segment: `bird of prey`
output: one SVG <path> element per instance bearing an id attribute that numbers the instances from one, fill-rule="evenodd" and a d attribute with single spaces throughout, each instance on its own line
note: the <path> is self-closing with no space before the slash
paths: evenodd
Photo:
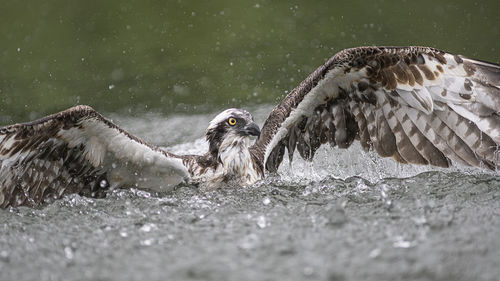
<path id="1" fill-rule="evenodd" d="M 198 184 L 207 189 L 214 189 L 229 183 L 245 186 L 251 185 L 278 169 L 285 153 L 292 159 L 295 149 L 305 160 L 311 160 L 319 146 L 327 143 L 333 147 L 347 148 L 357 139 L 365 150 L 373 149 L 382 157 L 390 157 L 402 163 L 449 167 L 452 162 L 496 171 L 500 164 L 500 65 L 468 58 L 427 47 L 359 47 L 340 51 L 312 73 L 285 97 L 270 113 L 261 130 L 247 111 L 238 109 L 228 109 L 217 115 L 208 125 L 206 133 L 209 149 L 204 155 L 175 155 L 148 143 L 120 128 L 88 106 L 77 106 L 32 122 L 12 125 L 0 129 L 0 207 L 25 205 L 34 206 L 70 193 L 99 197 L 108 189 L 133 186 L 158 191 L 167 190 L 182 182 Z M 252 144 L 251 136 L 258 136 Z"/>

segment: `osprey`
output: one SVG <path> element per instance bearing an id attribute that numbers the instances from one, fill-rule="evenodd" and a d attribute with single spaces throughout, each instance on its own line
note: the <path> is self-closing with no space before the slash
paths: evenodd
<path id="1" fill-rule="evenodd" d="M 348 147 L 357 139 L 365 150 L 374 149 L 381 157 L 390 157 L 402 163 L 406 163 L 447 167 L 453 162 L 496 170 L 500 164 L 499 148 L 500 140 L 500 65 L 472 59 L 427 47 L 359 47 L 340 51 L 311 74 L 284 98 L 272 111 L 260 131 L 247 110 L 229 109 L 217 115 L 209 124 L 206 133 L 209 149 L 205 155 L 175 155 L 150 144 L 120 128 L 88 106 L 78 106 L 35 121 L 0 128 L 0 206 L 36 205 L 70 193 L 99 197 L 109 188 L 133 186 L 156 190 L 167 190 L 182 182 L 196 183 L 207 189 L 213 189 L 230 182 L 240 185 L 251 185 L 265 176 L 266 172 L 275 172 L 282 161 L 286 149 L 291 160 L 296 149 L 305 160 L 311 160 L 319 147 L 325 143 L 342 148 Z M 259 136 L 252 145 L 250 136 Z"/>

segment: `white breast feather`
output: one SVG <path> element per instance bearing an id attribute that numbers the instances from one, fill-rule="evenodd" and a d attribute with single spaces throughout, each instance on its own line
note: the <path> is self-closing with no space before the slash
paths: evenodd
<path id="1" fill-rule="evenodd" d="M 222 176 L 227 177 L 227 176 L 242 180 L 239 184 L 246 185 L 250 185 L 260 179 L 260 177 L 257 173 L 252 160 L 251 155 L 248 149 L 250 140 L 248 137 L 241 137 L 234 133 L 229 133 L 220 146 L 219 151 L 219 157 L 222 163 L 215 173 L 222 173 Z"/>

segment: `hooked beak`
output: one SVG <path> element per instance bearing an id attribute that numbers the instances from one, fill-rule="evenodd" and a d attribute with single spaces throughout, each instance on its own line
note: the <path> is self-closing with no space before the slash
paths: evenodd
<path id="1" fill-rule="evenodd" d="M 245 135 L 255 136 L 259 136 L 260 134 L 260 129 L 258 125 L 256 123 L 252 122 L 243 128 L 241 132 Z"/>

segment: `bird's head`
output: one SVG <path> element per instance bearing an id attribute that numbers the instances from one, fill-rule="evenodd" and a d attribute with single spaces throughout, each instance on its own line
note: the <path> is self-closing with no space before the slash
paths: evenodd
<path id="1" fill-rule="evenodd" d="M 260 131 L 259 127 L 253 120 L 253 118 L 250 113 L 244 110 L 232 108 L 224 111 L 219 114 L 210 122 L 206 132 L 206 138 L 209 143 L 209 148 L 211 155 L 218 156 L 220 146 L 224 143 L 232 143 L 235 141 L 242 140 L 248 142 L 250 136 L 260 136 Z"/>

